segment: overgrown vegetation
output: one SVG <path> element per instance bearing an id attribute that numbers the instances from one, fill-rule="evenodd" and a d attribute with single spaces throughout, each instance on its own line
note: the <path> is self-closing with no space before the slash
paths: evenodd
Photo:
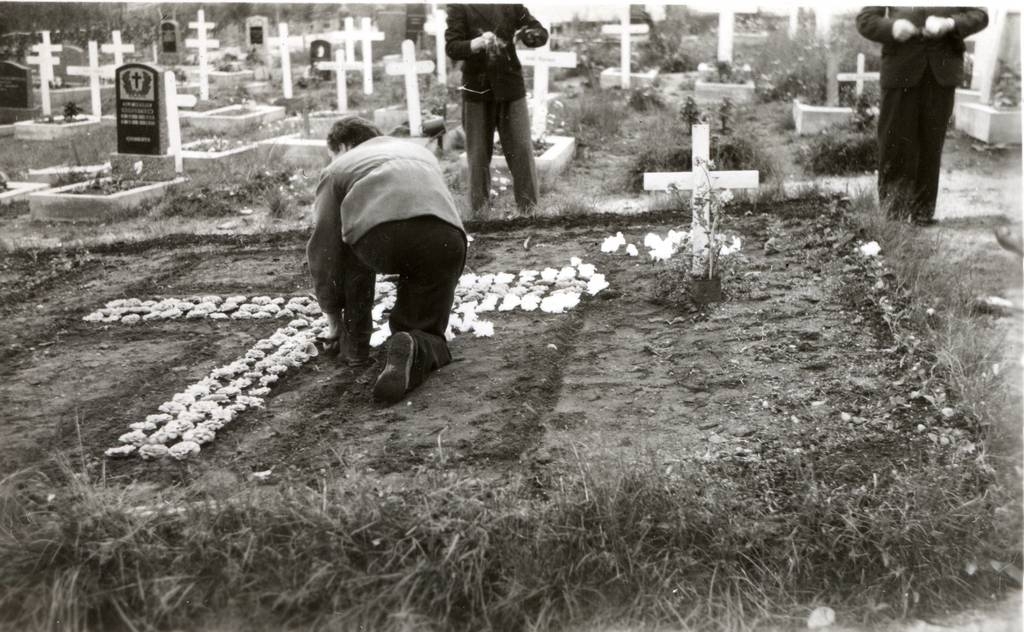
<path id="1" fill-rule="evenodd" d="M 818 175 L 846 175 L 870 172 L 876 169 L 878 164 L 877 151 L 877 140 L 875 134 L 865 131 L 859 131 L 849 126 L 837 126 L 809 138 L 800 148 L 799 159 L 801 163 L 810 173 Z"/>
<path id="2" fill-rule="evenodd" d="M 566 102 L 563 111 L 567 133 L 588 145 L 593 145 L 607 141 L 621 134 L 623 121 L 626 116 L 626 107 L 621 96 L 608 93 L 585 92 L 575 99 Z"/>
<path id="3" fill-rule="evenodd" d="M 290 204 L 280 199 L 284 194 L 280 189 L 289 183 L 290 174 L 286 172 L 271 173 L 254 169 L 246 178 L 219 178 L 186 188 L 182 187 L 164 197 L 154 210 L 158 216 L 169 217 L 215 217 L 237 214 L 240 208 L 258 201 L 264 201 L 269 204 L 273 201 L 277 200 L 271 208 L 271 214 L 286 212 Z"/>

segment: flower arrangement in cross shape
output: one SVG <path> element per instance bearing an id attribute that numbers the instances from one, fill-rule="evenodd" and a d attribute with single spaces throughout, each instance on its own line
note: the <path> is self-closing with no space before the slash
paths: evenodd
<path id="1" fill-rule="evenodd" d="M 693 219 L 703 231 L 693 231 L 694 276 L 711 279 L 721 275 L 722 265 L 730 255 L 739 252 L 742 244 L 739 237 L 722 234 L 720 229 L 721 223 L 727 215 L 727 207 L 734 199 L 732 192 L 726 189 L 722 190 L 713 188 L 710 172 L 714 169 L 714 162 L 698 158 L 693 170 L 701 180 L 693 198 Z M 707 214 L 700 211 L 706 208 Z"/>
<path id="2" fill-rule="evenodd" d="M 713 64 L 705 63 L 700 63 L 697 68 L 702 81 L 713 83 L 736 84 L 745 84 L 753 80 L 752 67 L 748 64 L 739 65 L 735 63 L 726 61 L 718 61 Z"/>

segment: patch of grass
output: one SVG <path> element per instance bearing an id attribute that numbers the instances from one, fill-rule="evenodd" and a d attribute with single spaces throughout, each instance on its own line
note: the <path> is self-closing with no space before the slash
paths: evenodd
<path id="1" fill-rule="evenodd" d="M 873 171 L 878 167 L 877 140 L 874 133 L 867 131 L 858 131 L 846 126 L 838 126 L 811 137 L 800 148 L 798 160 L 809 172 L 818 175 L 848 175 Z"/>
<path id="2" fill-rule="evenodd" d="M 617 137 L 622 133 L 623 120 L 628 116 L 626 106 L 621 95 L 605 92 L 583 92 L 577 99 L 565 101 L 563 112 L 567 133 L 588 145 L 596 145 Z"/>
<path id="3" fill-rule="evenodd" d="M 153 212 L 157 217 L 218 217 L 235 214 L 243 207 L 266 199 L 270 192 L 288 184 L 290 176 L 290 172 L 279 172 L 273 173 L 254 169 L 245 178 L 218 173 L 206 178 L 199 177 L 191 186 L 182 188 L 166 196 L 154 207 Z"/>

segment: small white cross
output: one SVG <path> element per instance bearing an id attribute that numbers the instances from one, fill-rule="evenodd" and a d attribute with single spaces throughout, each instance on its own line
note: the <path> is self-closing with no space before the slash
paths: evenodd
<path id="1" fill-rule="evenodd" d="M 344 49 L 338 48 L 334 50 L 334 62 L 315 62 L 316 70 L 325 70 L 335 72 L 336 86 L 337 108 L 337 112 L 347 112 L 348 108 L 347 99 L 347 71 L 358 71 L 362 70 L 362 64 L 354 61 L 346 61 Z"/>
<path id="2" fill-rule="evenodd" d="M 175 172 L 180 175 L 183 171 L 182 139 L 178 109 L 179 105 L 191 103 L 189 107 L 194 106 L 196 101 L 194 95 L 178 95 L 176 88 L 176 79 L 173 71 L 164 71 L 164 94 L 167 122 L 168 146 L 168 154 L 174 156 L 175 166 Z"/>
<path id="3" fill-rule="evenodd" d="M 650 191 L 692 190 L 691 205 L 693 217 L 691 234 L 693 247 L 693 259 L 692 270 L 693 274 L 707 276 L 708 261 L 705 251 L 709 245 L 709 238 L 704 227 L 710 225 L 710 200 L 707 193 L 714 190 L 723 189 L 759 188 L 759 173 L 755 171 L 710 171 L 708 166 L 710 161 L 710 126 L 704 123 L 692 126 L 692 171 L 673 173 L 644 173 L 644 189 Z"/>
<path id="4" fill-rule="evenodd" d="M 281 22 L 279 25 L 279 43 L 282 73 L 282 81 L 283 95 L 285 99 L 291 99 L 293 95 L 290 62 L 289 32 L 287 23 Z"/>
<path id="5" fill-rule="evenodd" d="M 758 10 L 756 6 L 743 6 L 719 11 L 718 41 L 717 58 L 718 62 L 725 62 L 732 63 L 733 59 L 734 33 L 735 31 L 735 17 L 736 13 L 757 13 Z"/>
<path id="6" fill-rule="evenodd" d="M 855 91 L 857 98 L 862 95 L 865 81 L 880 81 L 880 72 L 865 72 L 865 56 L 862 52 L 857 54 L 857 69 L 856 73 L 837 73 L 837 80 L 841 82 L 855 82 Z"/>
<path id="7" fill-rule="evenodd" d="M 435 49 L 437 76 L 439 84 L 442 86 L 447 86 L 447 57 L 445 49 L 445 40 L 444 35 L 446 28 L 447 15 L 445 10 L 439 9 L 435 3 L 432 7 L 431 16 L 424 25 L 424 31 L 435 37 Z"/>
<path id="8" fill-rule="evenodd" d="M 96 41 L 88 41 L 88 50 L 89 66 L 68 66 L 66 70 L 68 75 L 88 77 L 90 82 L 91 110 L 93 116 L 101 117 L 101 96 L 100 79 L 114 79 L 115 66 L 99 66 L 99 49 Z"/>
<path id="9" fill-rule="evenodd" d="M 384 41 L 386 37 L 384 33 L 374 29 L 370 17 L 361 18 L 360 29 L 355 32 L 360 43 L 363 68 L 363 88 L 364 94 L 368 95 L 373 94 L 372 44 L 375 41 Z M 346 29 L 349 24 L 346 21 Z"/>
<path id="10" fill-rule="evenodd" d="M 550 41 L 543 46 L 538 48 L 517 50 L 517 54 L 522 64 L 533 66 L 533 95 L 534 99 L 531 132 L 535 138 L 542 136 L 546 128 L 548 99 L 549 75 L 549 68 L 553 67 L 562 68 L 575 68 L 577 64 L 577 56 L 575 52 L 553 52 L 550 48 Z"/>
<path id="11" fill-rule="evenodd" d="M 100 48 L 101 52 L 114 55 L 114 67 L 121 67 L 124 63 L 124 53 L 135 53 L 135 48 L 133 44 L 122 44 L 121 33 L 118 29 L 111 32 L 112 44 L 103 44 Z"/>
<path id="12" fill-rule="evenodd" d="M 30 48 L 38 55 L 26 57 L 26 64 L 38 65 L 40 69 L 41 101 L 42 114 L 47 117 L 51 115 L 51 107 L 49 89 L 49 84 L 54 78 L 54 66 L 60 63 L 59 58 L 53 56 L 53 53 L 62 52 L 62 46 L 50 44 L 50 31 L 39 31 L 43 42 L 34 45 Z"/>
<path id="13" fill-rule="evenodd" d="M 620 54 L 621 76 L 621 87 L 625 90 L 630 88 L 631 63 L 630 34 L 645 34 L 649 32 L 649 27 L 645 24 L 630 24 L 630 5 L 624 5 L 620 11 L 620 25 L 602 25 L 602 34 L 619 34 L 621 38 Z"/>
<path id="14" fill-rule="evenodd" d="M 213 29 L 216 25 L 205 21 L 204 9 L 198 9 L 197 14 L 197 21 L 188 23 L 188 27 L 197 31 L 197 37 L 186 39 L 185 46 L 189 48 L 196 48 L 198 53 L 200 93 L 200 100 L 209 100 L 209 68 L 208 51 L 219 47 L 219 41 L 207 37 L 207 31 Z"/>
<path id="15" fill-rule="evenodd" d="M 422 136 L 422 121 L 420 109 L 419 89 L 417 75 L 430 73 L 434 71 L 434 63 L 428 60 L 418 62 L 415 57 L 415 44 L 410 40 L 404 40 L 402 44 L 402 61 L 387 63 L 385 70 L 386 74 L 394 76 L 403 75 L 405 79 L 405 85 L 410 131 L 410 136 L 417 137 Z"/>

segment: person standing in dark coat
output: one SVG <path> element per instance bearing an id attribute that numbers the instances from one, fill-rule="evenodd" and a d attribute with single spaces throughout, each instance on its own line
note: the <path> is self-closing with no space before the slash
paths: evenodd
<path id="1" fill-rule="evenodd" d="M 447 6 L 446 53 L 452 60 L 463 61 L 462 110 L 463 127 L 465 132 L 469 170 L 469 196 L 472 209 L 476 211 L 487 204 L 491 188 L 490 165 L 496 128 L 512 176 L 514 196 L 520 211 L 529 211 L 536 205 L 539 197 L 539 188 L 531 135 L 531 128 L 521 64 L 516 53 L 515 42 L 519 41 L 531 48 L 541 47 L 548 41 L 548 33 L 522 4 L 452 4 Z"/>
<path id="2" fill-rule="evenodd" d="M 964 39 L 988 26 L 988 15 L 983 9 L 964 7 L 892 7 L 871 6 L 861 9 L 856 19 L 858 32 L 865 38 L 882 44 L 881 73 L 881 104 L 878 126 L 879 171 L 878 188 L 881 206 L 893 219 L 907 219 L 918 225 L 933 225 L 942 151 L 946 131 L 954 106 L 955 90 L 963 76 Z"/>

